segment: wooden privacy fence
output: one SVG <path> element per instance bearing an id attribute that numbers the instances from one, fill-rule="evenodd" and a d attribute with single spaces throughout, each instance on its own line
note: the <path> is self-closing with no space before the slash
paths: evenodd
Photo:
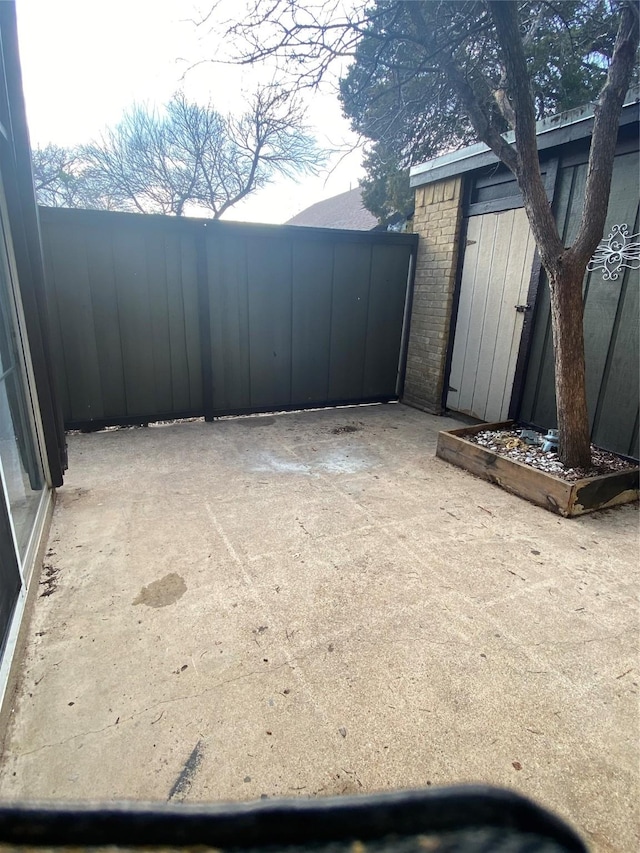
<path id="1" fill-rule="evenodd" d="M 117 213 L 40 208 L 53 353 L 66 426 L 73 429 L 205 415 L 208 420 L 221 415 L 397 399 L 401 390 L 416 235 L 246 224 Z"/>
<path id="2" fill-rule="evenodd" d="M 584 319 L 587 399 L 592 440 L 602 447 L 636 458 L 640 455 L 638 412 L 638 393 L 640 378 L 638 352 L 639 280 L 637 262 L 624 264 L 613 278 L 605 277 L 602 267 L 587 273 L 584 283 Z M 544 276 L 538 295 L 529 364 L 519 416 L 525 421 L 544 426 L 557 426 L 549 288 Z M 625 224 L 631 234 L 637 234 L 640 227 L 640 210 L 638 188 L 640 160 L 637 150 L 629 151 L 621 150 L 617 155 L 614 166 L 604 241 L 616 225 Z M 554 204 L 556 218 L 564 245 L 573 243 L 579 226 L 587 172 L 586 156 L 575 162 L 568 157 L 561 165 Z M 632 144 L 637 147 L 637 137 Z"/>

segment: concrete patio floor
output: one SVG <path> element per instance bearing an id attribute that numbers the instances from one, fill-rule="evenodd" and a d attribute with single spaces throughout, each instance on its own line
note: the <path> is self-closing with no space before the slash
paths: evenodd
<path id="1" fill-rule="evenodd" d="M 572 824 L 595 851 L 638 850 L 638 507 L 628 506 L 572 521 L 558 518 L 434 458 L 437 430 L 457 425 L 396 404 L 115 431 L 69 437 L 70 470 L 59 492 L 40 591 L 32 617 L 22 676 L 3 756 L 0 796 L 12 799 L 234 800 L 278 796 L 313 796 L 476 781 L 514 788 L 555 811 Z"/>

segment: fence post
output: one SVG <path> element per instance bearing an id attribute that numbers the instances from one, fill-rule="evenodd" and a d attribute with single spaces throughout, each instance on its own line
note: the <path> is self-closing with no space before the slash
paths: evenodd
<path id="1" fill-rule="evenodd" d="M 417 239 L 412 246 L 410 252 L 407 273 L 407 279 L 399 356 L 395 391 L 398 398 L 401 399 L 403 393 L 406 374 L 407 360 L 414 287 L 417 252 Z"/>
<path id="2" fill-rule="evenodd" d="M 205 421 L 210 422 L 214 421 L 214 397 L 212 355 L 209 275 L 207 253 L 207 222 L 199 223 L 196 233 L 196 250 L 200 342 L 202 389 L 202 396 Z"/>

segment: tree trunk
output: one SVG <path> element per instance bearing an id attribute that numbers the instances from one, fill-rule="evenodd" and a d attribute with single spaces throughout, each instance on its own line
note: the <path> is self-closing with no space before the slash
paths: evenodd
<path id="1" fill-rule="evenodd" d="M 589 468 L 591 464 L 590 435 L 586 396 L 582 285 L 584 270 L 566 263 L 554 274 L 550 275 L 550 292 L 552 327 L 555 362 L 555 384 L 559 437 L 559 457 L 564 466 Z"/>

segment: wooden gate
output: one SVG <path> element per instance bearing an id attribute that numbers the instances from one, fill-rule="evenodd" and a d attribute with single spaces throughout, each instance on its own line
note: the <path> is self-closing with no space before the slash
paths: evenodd
<path id="1" fill-rule="evenodd" d="M 403 324 L 410 294 L 409 279 L 418 238 L 414 235 L 245 224 L 129 214 L 51 209 L 41 209 L 54 356 L 67 428 L 86 428 L 203 415 L 208 419 L 223 415 L 398 399 L 403 370 Z"/>
<path id="2" fill-rule="evenodd" d="M 469 217 L 466 231 L 467 237 L 463 260 L 458 309 L 447 397 L 447 407 L 485 421 L 498 421 L 506 419 L 508 414 L 525 313 L 529 308 L 526 303 L 535 247 L 524 209 L 518 208 L 495 213 L 488 213 Z"/>

